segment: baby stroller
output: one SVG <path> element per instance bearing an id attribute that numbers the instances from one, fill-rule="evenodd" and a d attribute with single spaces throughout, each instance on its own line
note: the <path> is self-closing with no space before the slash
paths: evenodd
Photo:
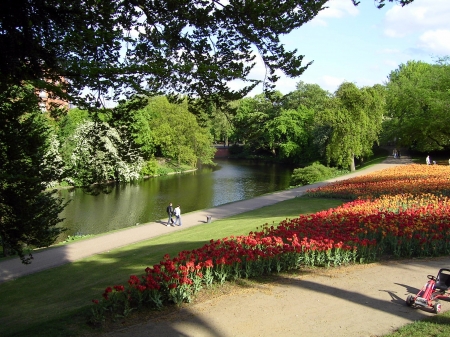
<path id="1" fill-rule="evenodd" d="M 437 314 L 441 311 L 441 305 L 439 299 L 450 301 L 450 294 L 446 292 L 450 286 L 450 269 L 441 268 L 435 278 L 433 275 L 427 275 L 428 281 L 419 292 L 417 295 L 408 295 L 406 302 L 407 305 L 413 307 L 420 307 L 431 308 L 433 312 Z"/>

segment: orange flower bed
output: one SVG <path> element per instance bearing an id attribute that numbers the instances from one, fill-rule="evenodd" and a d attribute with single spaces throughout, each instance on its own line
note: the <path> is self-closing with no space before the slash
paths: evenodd
<path id="1" fill-rule="evenodd" d="M 450 195 L 450 166 L 432 165 L 424 165 L 412 164 L 410 165 L 402 165 L 376 172 L 367 175 L 333 183 L 322 187 L 308 190 L 307 195 L 314 197 L 327 197 L 353 200 L 359 198 L 375 198 L 385 194 L 392 195 L 409 193 L 415 195 L 426 193 L 437 194 Z"/>

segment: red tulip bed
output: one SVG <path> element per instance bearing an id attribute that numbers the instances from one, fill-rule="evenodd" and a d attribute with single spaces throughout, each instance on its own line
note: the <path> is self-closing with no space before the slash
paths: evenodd
<path id="1" fill-rule="evenodd" d="M 142 307 L 160 308 L 167 303 L 179 304 L 190 301 L 192 296 L 206 286 L 240 278 L 247 278 L 309 266 L 329 267 L 352 263 L 366 263 L 387 255 L 398 257 L 415 257 L 438 256 L 450 253 L 450 200 L 447 196 L 450 192 L 450 168 L 442 166 L 406 165 L 331 184 L 306 192 L 309 197 L 328 197 L 354 199 L 342 206 L 308 215 L 302 215 L 295 219 L 282 221 L 277 227 L 271 226 L 247 235 L 214 240 L 199 249 L 181 252 L 174 258 L 166 255 L 159 264 L 147 268 L 142 276 L 131 276 L 126 284 L 106 288 L 102 300 L 94 300 L 92 321 L 98 323 L 109 315 L 126 315 L 132 310 Z"/>

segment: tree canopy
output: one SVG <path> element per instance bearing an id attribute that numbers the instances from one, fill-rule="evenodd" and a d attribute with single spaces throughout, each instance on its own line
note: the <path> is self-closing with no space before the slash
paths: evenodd
<path id="1" fill-rule="evenodd" d="M 325 126 L 328 131 L 326 137 L 326 155 L 328 162 L 332 162 L 341 167 L 355 170 L 355 164 L 354 159 L 366 156 L 371 153 L 374 142 L 378 141 L 378 136 L 381 130 L 382 122 L 385 107 L 384 90 L 379 86 L 359 88 L 353 83 L 345 82 L 340 85 L 336 92 L 335 96 L 324 110 L 319 111 L 316 118 L 318 125 Z"/>
<path id="2" fill-rule="evenodd" d="M 401 65 L 389 75 L 389 80 L 387 84 L 387 103 L 389 120 L 385 122 L 386 135 L 391 140 L 395 140 L 402 146 L 407 146 L 420 151 L 446 150 L 450 149 L 450 132 L 448 128 L 450 117 L 448 113 L 448 106 L 450 99 L 450 93 L 448 89 L 450 85 L 450 66 L 447 59 L 443 59 L 434 64 L 428 64 L 423 62 L 411 61 Z"/>
<path id="3" fill-rule="evenodd" d="M 257 53 L 261 56 L 266 68 L 265 88 L 271 89 L 278 78 L 277 69 L 292 77 L 300 76 L 310 63 L 303 64 L 303 55 L 298 55 L 297 50 L 287 51 L 278 38 L 311 20 L 322 10 L 329 0 L 238 1 L 169 0 L 165 1 L 143 0 L 111 1 L 86 0 L 81 2 L 65 0 L 3 0 L 0 4 L 0 90 L 11 84 L 21 85 L 22 81 L 33 81 L 35 86 L 42 87 L 59 96 L 68 94 L 72 102 L 81 103 L 77 98 L 83 89 L 88 88 L 92 91 L 87 100 L 95 106 L 101 105 L 102 99 L 116 99 L 144 92 L 206 96 L 218 93 L 223 97 L 234 99 L 245 96 L 260 80 L 248 78 L 250 71 L 254 66 Z M 239 91 L 230 89 L 229 83 L 234 80 L 242 80 L 248 85 Z M 413 0 L 387 0 L 405 5 Z M 386 0 L 375 0 L 381 7 Z M 61 83 L 61 76 L 69 80 Z"/>

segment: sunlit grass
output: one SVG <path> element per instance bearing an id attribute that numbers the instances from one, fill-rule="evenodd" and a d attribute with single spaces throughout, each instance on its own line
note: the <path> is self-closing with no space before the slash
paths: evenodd
<path id="1" fill-rule="evenodd" d="M 430 317 L 421 321 L 417 321 L 413 323 L 407 325 L 399 329 L 395 332 L 391 334 L 386 335 L 385 337 L 408 337 L 412 336 L 417 337 L 446 337 L 450 336 L 450 311 L 437 315 Z"/>

